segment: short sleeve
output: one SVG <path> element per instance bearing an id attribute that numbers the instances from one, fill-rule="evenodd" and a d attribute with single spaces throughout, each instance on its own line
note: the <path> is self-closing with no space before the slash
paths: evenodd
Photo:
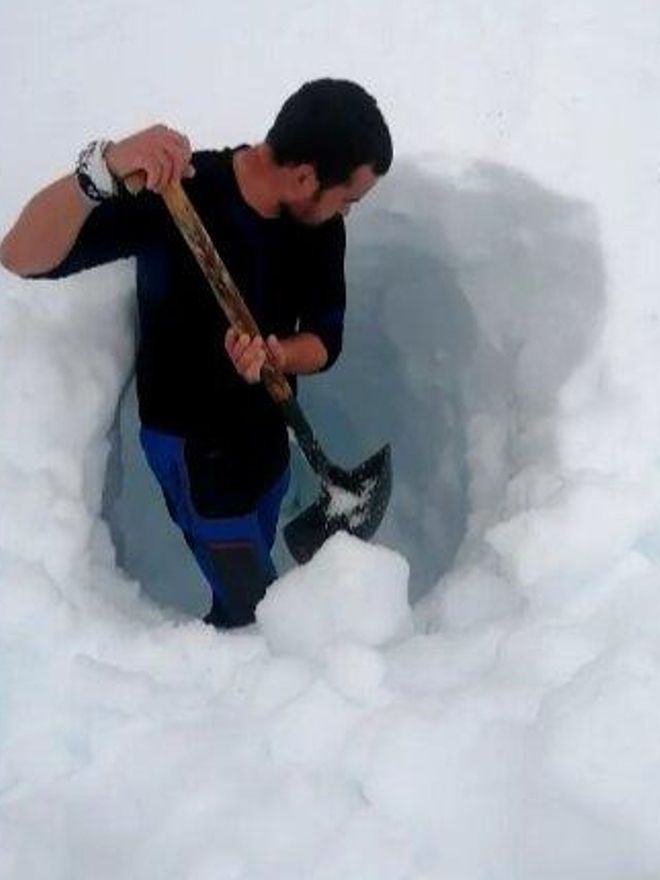
<path id="1" fill-rule="evenodd" d="M 322 369 L 327 370 L 337 359 L 342 349 L 346 293 L 344 265 L 346 240 L 344 223 L 342 217 L 324 224 L 324 228 L 317 230 L 318 237 L 314 247 L 307 249 L 306 271 L 308 288 L 304 293 L 299 324 L 299 331 L 316 334 L 323 343 L 328 355 L 328 360 Z"/>

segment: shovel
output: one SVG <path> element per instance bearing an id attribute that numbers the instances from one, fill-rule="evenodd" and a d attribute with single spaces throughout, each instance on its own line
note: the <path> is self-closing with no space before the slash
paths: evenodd
<path id="1" fill-rule="evenodd" d="M 390 498 L 392 479 L 390 446 L 386 445 L 353 470 L 347 471 L 332 463 L 324 453 L 285 376 L 270 360 L 262 366 L 261 379 L 272 399 L 281 407 L 286 421 L 294 433 L 300 448 L 314 472 L 321 478 L 321 490 L 318 499 L 284 527 L 285 541 L 292 556 L 299 563 L 308 561 L 327 538 L 338 531 L 345 531 L 365 540 L 371 538 L 382 521 Z M 202 222 L 180 183 L 175 182 L 162 192 L 162 198 L 205 275 L 219 304 L 231 325 L 242 334 L 261 335 L 257 326 Z M 126 181 L 131 191 L 137 190 L 136 181 Z"/>

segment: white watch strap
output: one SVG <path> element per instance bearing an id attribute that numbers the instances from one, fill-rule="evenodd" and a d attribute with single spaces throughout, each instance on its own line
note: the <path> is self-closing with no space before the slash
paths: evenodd
<path id="1" fill-rule="evenodd" d="M 97 140 L 90 143 L 80 152 L 76 167 L 76 175 L 80 186 L 85 195 L 94 201 L 102 201 L 118 194 L 118 186 L 108 167 L 104 157 L 104 152 L 112 142 L 105 140 Z"/>

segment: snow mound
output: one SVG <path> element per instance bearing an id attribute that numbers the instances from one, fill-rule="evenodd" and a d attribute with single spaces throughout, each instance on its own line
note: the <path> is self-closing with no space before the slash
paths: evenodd
<path id="1" fill-rule="evenodd" d="M 400 554 L 382 547 L 369 545 L 344 533 L 339 533 L 331 538 L 308 564 L 291 571 L 272 586 L 257 610 L 257 618 L 268 645 L 272 652 L 317 657 L 328 647 L 340 641 L 372 647 L 380 646 L 410 631 L 412 625 L 410 609 L 407 601 L 408 563 Z"/>

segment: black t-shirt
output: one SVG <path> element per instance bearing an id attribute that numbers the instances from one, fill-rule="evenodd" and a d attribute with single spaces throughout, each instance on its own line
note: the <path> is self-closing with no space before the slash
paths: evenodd
<path id="1" fill-rule="evenodd" d="M 249 385 L 237 375 L 224 349 L 224 339 L 227 323 L 200 268 L 159 197 L 146 191 L 135 197 L 124 195 L 101 203 L 88 217 L 70 253 L 57 268 L 37 277 L 57 278 L 123 257 L 136 256 L 140 334 L 137 361 L 137 385 L 141 421 L 145 426 L 181 436 L 192 442 L 212 447 L 227 469 L 258 494 L 280 474 L 288 460 L 288 443 L 283 415 L 261 384 Z M 345 302 L 344 262 L 345 236 L 343 220 L 339 217 L 315 227 L 302 225 L 284 216 L 273 219 L 262 218 L 242 198 L 233 170 L 231 149 L 193 153 L 196 176 L 183 184 L 264 336 L 273 333 L 282 338 L 301 330 L 318 334 L 328 351 L 328 367 L 334 362 L 341 348 Z"/>

